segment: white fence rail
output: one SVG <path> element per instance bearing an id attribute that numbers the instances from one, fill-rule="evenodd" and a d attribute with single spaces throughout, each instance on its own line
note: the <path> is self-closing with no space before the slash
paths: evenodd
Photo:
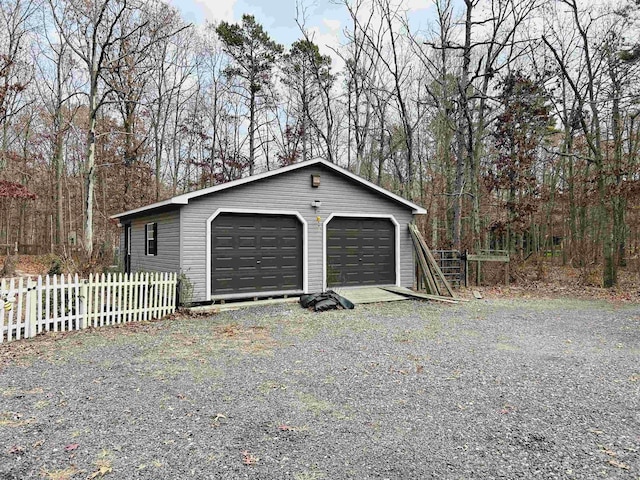
<path id="1" fill-rule="evenodd" d="M 176 308 L 176 291 L 177 277 L 175 273 L 134 273 L 132 274 L 114 274 L 90 275 L 88 279 L 81 279 L 76 275 L 47 276 L 43 277 L 2 279 L 0 283 L 0 343 L 32 337 L 44 331 L 67 331 L 93 327 L 160 318 L 174 312 Z"/>

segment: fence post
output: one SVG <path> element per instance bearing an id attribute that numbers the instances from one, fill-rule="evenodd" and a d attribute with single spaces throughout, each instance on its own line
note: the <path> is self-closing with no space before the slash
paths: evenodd
<path id="1" fill-rule="evenodd" d="M 26 300 L 27 304 L 27 310 L 26 314 L 27 322 L 26 337 L 29 338 L 36 336 L 37 332 L 37 309 L 38 291 L 30 276 L 27 281 L 27 296 Z"/>
<path id="2" fill-rule="evenodd" d="M 81 280 L 80 289 L 80 293 L 79 297 L 80 303 L 79 311 L 80 317 L 80 328 L 87 328 L 89 323 L 87 317 L 87 280 Z"/>
<path id="3" fill-rule="evenodd" d="M 180 299 L 179 297 L 180 287 L 178 275 L 176 272 L 173 272 L 171 277 L 173 289 L 173 295 L 170 295 L 170 313 L 174 313 L 174 311 L 178 308 Z"/>

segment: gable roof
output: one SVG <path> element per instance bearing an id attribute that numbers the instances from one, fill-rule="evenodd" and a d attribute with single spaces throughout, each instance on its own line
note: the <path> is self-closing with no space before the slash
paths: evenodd
<path id="1" fill-rule="evenodd" d="M 412 209 L 414 214 L 425 214 L 428 212 L 423 208 L 375 184 L 364 179 L 341 167 L 322 159 L 315 159 L 294 164 L 274 170 L 224 183 L 173 197 L 169 199 L 138 208 L 113 215 L 109 218 L 116 219 L 128 216 L 151 211 L 164 207 L 175 205 L 184 205 L 188 204 L 190 199 L 211 194 L 224 190 L 285 173 L 314 165 L 321 165 L 387 197 Z"/>

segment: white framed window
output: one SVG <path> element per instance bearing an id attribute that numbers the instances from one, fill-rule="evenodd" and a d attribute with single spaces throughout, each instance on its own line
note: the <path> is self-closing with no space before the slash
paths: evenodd
<path id="1" fill-rule="evenodd" d="M 145 227 L 145 254 L 148 255 L 153 256 L 157 255 L 157 223 L 147 223 Z"/>

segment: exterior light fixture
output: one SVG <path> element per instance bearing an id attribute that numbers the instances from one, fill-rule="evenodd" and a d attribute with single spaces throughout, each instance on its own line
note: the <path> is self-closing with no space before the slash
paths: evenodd
<path id="1" fill-rule="evenodd" d="M 320 175 L 318 174 L 312 174 L 311 177 L 311 186 L 314 188 L 318 188 L 320 185 Z"/>
<path id="2" fill-rule="evenodd" d="M 311 206 L 315 209 L 316 209 L 320 208 L 321 204 L 321 201 L 319 200 L 315 200 L 311 202 Z"/>

